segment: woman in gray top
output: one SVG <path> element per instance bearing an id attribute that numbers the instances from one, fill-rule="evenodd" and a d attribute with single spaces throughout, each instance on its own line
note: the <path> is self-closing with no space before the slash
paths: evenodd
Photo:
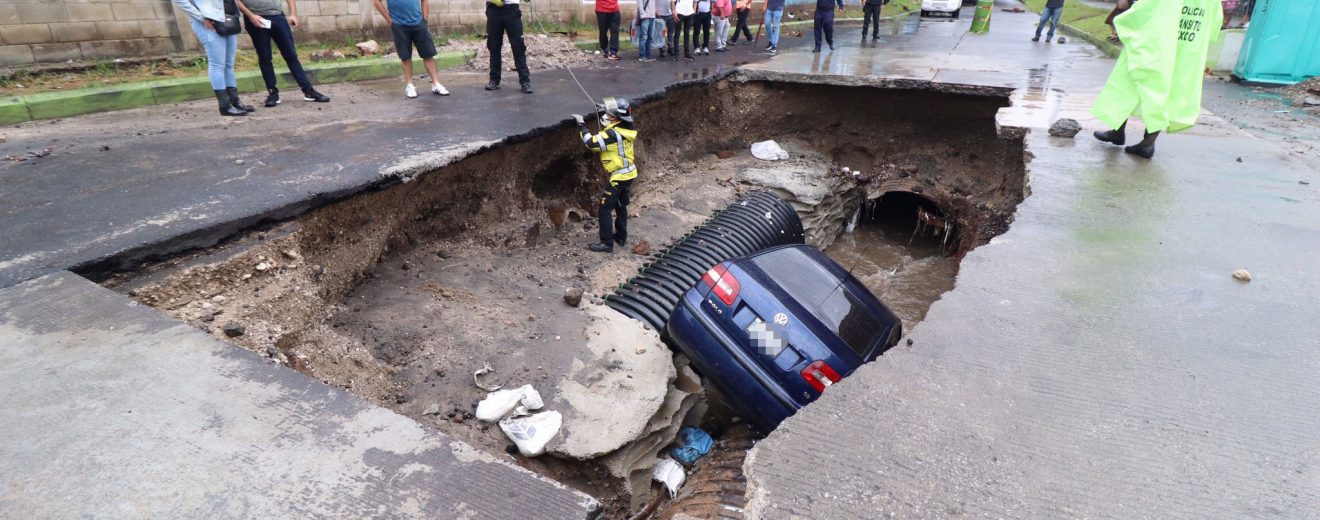
<path id="1" fill-rule="evenodd" d="M 246 30 L 250 36 L 268 94 L 264 103 L 265 107 L 274 107 L 281 102 L 276 82 L 277 77 L 274 70 L 272 56 L 272 41 L 279 50 L 290 72 L 302 91 L 304 101 L 329 102 L 330 98 L 316 91 L 306 76 L 299 60 L 293 36 L 292 29 L 299 26 L 296 0 L 287 0 L 289 15 L 284 15 L 285 0 L 237 0 L 238 8 L 244 13 Z"/>
<path id="2" fill-rule="evenodd" d="M 234 67 L 237 43 L 237 32 L 227 35 L 217 34 L 217 24 L 222 24 L 227 15 L 236 15 L 236 9 L 231 0 L 172 0 L 175 5 L 188 15 L 192 29 L 204 50 L 208 65 L 208 76 L 219 105 L 219 111 L 222 116 L 244 116 L 253 110 L 251 106 L 244 105 L 238 100 Z"/>

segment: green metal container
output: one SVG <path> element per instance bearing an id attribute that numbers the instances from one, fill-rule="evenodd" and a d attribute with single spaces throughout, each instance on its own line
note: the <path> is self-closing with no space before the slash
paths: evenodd
<path id="1" fill-rule="evenodd" d="M 1233 72 L 1234 77 L 1245 82 L 1273 84 L 1292 84 L 1320 74 L 1320 0 L 1257 0 L 1239 57 Z"/>

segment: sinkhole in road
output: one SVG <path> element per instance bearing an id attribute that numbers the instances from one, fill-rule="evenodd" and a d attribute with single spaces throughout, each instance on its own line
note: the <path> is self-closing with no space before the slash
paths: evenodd
<path id="1" fill-rule="evenodd" d="M 653 512 L 659 517 L 701 513 L 713 503 L 738 507 L 737 478 L 728 476 L 752 438 L 728 412 L 706 400 L 698 378 L 646 328 L 598 304 L 599 298 L 637 272 L 650 248 L 657 251 L 748 190 L 772 190 L 790 201 L 803 217 L 810 241 L 850 269 L 900 314 L 909 329 L 953 282 L 961 255 L 1005 230 L 1026 190 L 1022 134 L 997 127 L 994 114 L 1007 104 L 1006 93 L 812 83 L 735 74 L 719 81 L 675 88 L 642 102 L 637 110 L 640 177 L 633 190 L 628 246 L 609 254 L 588 253 L 583 246 L 594 239 L 600 168 L 568 124 L 536 131 L 471 154 L 447 166 L 319 207 L 298 217 L 249 229 L 214 247 L 167 258 L 127 273 L 84 272 L 140 301 L 300 372 L 365 398 L 496 455 L 599 497 L 611 518 L 624 516 L 645 506 L 651 494 L 648 469 L 681 424 L 701 424 L 722 439 L 710 463 L 700 463 L 682 497 Z M 515 387 L 529 383 L 542 393 L 548 409 L 564 412 L 564 426 L 545 456 L 521 457 L 496 426 L 473 419 L 474 405 L 487 394 L 473 384 L 473 371 L 488 366 L 495 370 L 482 381 Z M 748 154 L 750 143 L 773 138 L 792 155 L 787 161 L 759 161 Z M 563 299 L 566 288 L 584 288 L 588 295 L 577 308 Z M 703 474 L 702 464 L 721 465 Z"/>

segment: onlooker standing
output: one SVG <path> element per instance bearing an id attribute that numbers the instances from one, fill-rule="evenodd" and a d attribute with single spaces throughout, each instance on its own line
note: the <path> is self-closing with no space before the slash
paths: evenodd
<path id="1" fill-rule="evenodd" d="M 519 80 L 521 91 L 526 94 L 532 94 L 533 90 L 530 83 L 530 75 L 526 60 L 526 48 L 523 37 L 523 26 L 520 9 L 520 0 L 488 0 L 486 4 L 487 36 L 487 46 L 490 57 L 489 83 L 485 87 L 486 91 L 499 89 L 502 72 L 502 53 L 504 34 L 507 33 Z"/>
<path id="2" fill-rule="evenodd" d="M 837 5 L 839 12 L 843 12 L 843 0 L 817 0 L 815 14 L 813 24 L 813 29 L 815 41 L 813 52 L 821 52 L 822 31 L 830 50 L 834 50 L 833 39 L 834 17 L 834 7 Z"/>
<path id="3" fill-rule="evenodd" d="M 684 57 L 689 60 L 693 60 L 690 43 L 693 43 L 689 40 L 695 36 L 691 33 L 694 29 L 693 22 L 696 15 L 696 0 L 673 0 L 673 10 L 678 20 L 679 29 L 682 35 L 684 53 Z M 676 55 L 677 49 L 677 38 L 675 38 L 675 44 L 671 51 Z"/>
<path id="4" fill-rule="evenodd" d="M 1047 0 L 1041 14 L 1035 34 L 1031 41 L 1035 42 L 1040 40 L 1042 30 L 1048 20 L 1050 26 L 1046 40 L 1049 43 L 1053 38 L 1060 19 L 1064 4 L 1064 0 Z"/>
<path id="5" fill-rule="evenodd" d="M 733 13 L 732 5 L 730 0 L 713 0 L 712 14 L 715 18 L 715 52 L 725 52 L 727 43 L 729 26 L 729 18 Z"/>
<path id="6" fill-rule="evenodd" d="M 1104 23 L 1109 26 L 1111 30 L 1111 35 L 1106 39 L 1112 43 L 1120 43 L 1114 24 L 1114 19 L 1131 7 L 1132 3 L 1137 0 L 1118 0 L 1115 6 L 1105 20 Z"/>
<path id="7" fill-rule="evenodd" d="M 763 22 L 767 29 L 768 38 L 769 42 L 766 48 L 766 52 L 776 53 L 780 34 L 780 25 L 785 5 L 785 0 L 767 0 L 766 9 Z"/>
<path id="8" fill-rule="evenodd" d="M 245 116 L 252 109 L 238 101 L 234 66 L 237 44 L 237 32 L 221 36 L 216 29 L 216 23 L 225 20 L 227 15 L 236 15 L 236 8 L 231 9 L 233 3 L 220 0 L 171 0 L 189 16 L 191 27 L 205 52 L 208 68 L 208 77 L 219 106 L 219 111 L 222 116 Z"/>
<path id="9" fill-rule="evenodd" d="M 290 73 L 301 89 L 305 101 L 329 102 L 330 98 L 316 91 L 307 78 L 298 57 L 292 32 L 299 25 L 296 0 L 288 0 L 288 16 L 284 12 L 284 0 L 237 0 L 237 6 L 246 16 L 246 28 L 258 58 L 259 66 L 268 94 L 263 106 L 274 107 L 280 103 L 279 91 L 276 83 L 277 77 L 274 70 L 271 44 L 273 40 L 285 61 Z"/>
<path id="10" fill-rule="evenodd" d="M 595 0 L 595 13 L 598 21 L 599 41 L 599 47 L 605 59 L 618 60 L 618 41 L 621 19 L 621 15 L 618 0 Z"/>
<path id="11" fill-rule="evenodd" d="M 638 41 L 639 62 L 652 62 L 656 60 L 651 57 L 652 37 L 656 13 L 656 2 L 662 2 L 667 0 L 638 0 L 637 15 L 639 19 L 638 29 L 640 33 Z"/>
<path id="12" fill-rule="evenodd" d="M 696 4 L 697 10 L 693 32 L 694 47 L 697 54 L 710 55 L 709 44 L 712 18 L 711 14 L 712 0 L 697 0 Z M 698 38 L 698 30 L 700 30 L 700 41 Z"/>
<path id="13" fill-rule="evenodd" d="M 1114 130 L 1094 132 L 1096 139 L 1117 145 L 1126 144 L 1125 130 L 1128 118 L 1135 115 L 1143 119 L 1145 134 L 1141 143 L 1124 147 L 1124 152 L 1148 159 L 1154 155 L 1154 144 L 1161 131 L 1178 132 L 1193 127 L 1201 111 L 1201 97 L 1205 63 L 1210 44 L 1218 39 L 1222 22 L 1222 11 L 1219 0 L 1148 0 L 1133 4 L 1130 10 L 1113 20 L 1124 47 L 1106 83 L 1091 110 L 1097 119 Z"/>
<path id="14" fill-rule="evenodd" d="M 865 39 L 867 35 L 869 27 L 874 26 L 874 30 L 872 33 L 872 39 L 878 39 L 880 30 L 880 17 L 883 6 L 889 2 L 889 0 L 865 0 L 863 7 L 864 21 L 863 25 L 862 38 Z"/>
<path id="15" fill-rule="evenodd" d="M 745 34 L 746 41 L 743 45 L 751 44 L 753 37 L 748 26 L 747 21 L 751 11 L 751 5 L 754 0 L 737 0 L 735 7 L 737 18 L 737 22 L 730 45 L 736 44 L 739 34 Z"/>
<path id="16" fill-rule="evenodd" d="M 663 59 L 668 51 L 674 61 L 678 59 L 677 50 L 677 33 L 678 21 L 673 11 L 673 6 L 671 0 L 655 0 L 657 13 L 657 25 L 663 20 L 664 39 L 663 37 L 660 42 L 660 53 L 659 57 Z"/>
<path id="17" fill-rule="evenodd" d="M 414 47 L 423 61 L 431 82 L 431 90 L 433 94 L 445 96 L 449 95 L 448 90 L 439 82 L 437 68 L 434 57 L 437 53 L 432 36 L 426 23 L 429 13 L 429 2 L 425 0 L 372 0 L 376 10 L 390 23 L 397 54 L 401 61 L 405 85 L 404 98 L 417 98 L 417 92 L 413 82 L 413 71 L 412 54 Z"/>

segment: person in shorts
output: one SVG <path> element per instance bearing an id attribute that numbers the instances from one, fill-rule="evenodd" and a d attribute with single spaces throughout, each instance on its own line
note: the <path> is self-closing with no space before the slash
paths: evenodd
<path id="1" fill-rule="evenodd" d="M 375 8 L 390 24 L 397 53 L 402 63 L 405 86 L 405 98 L 417 98 L 417 92 L 413 82 L 413 71 L 412 54 L 414 47 L 423 61 L 431 82 L 431 90 L 433 94 L 446 96 L 450 93 L 438 80 L 437 67 L 434 58 L 437 53 L 432 36 L 426 24 L 429 13 L 429 5 L 427 0 L 373 0 Z"/>

